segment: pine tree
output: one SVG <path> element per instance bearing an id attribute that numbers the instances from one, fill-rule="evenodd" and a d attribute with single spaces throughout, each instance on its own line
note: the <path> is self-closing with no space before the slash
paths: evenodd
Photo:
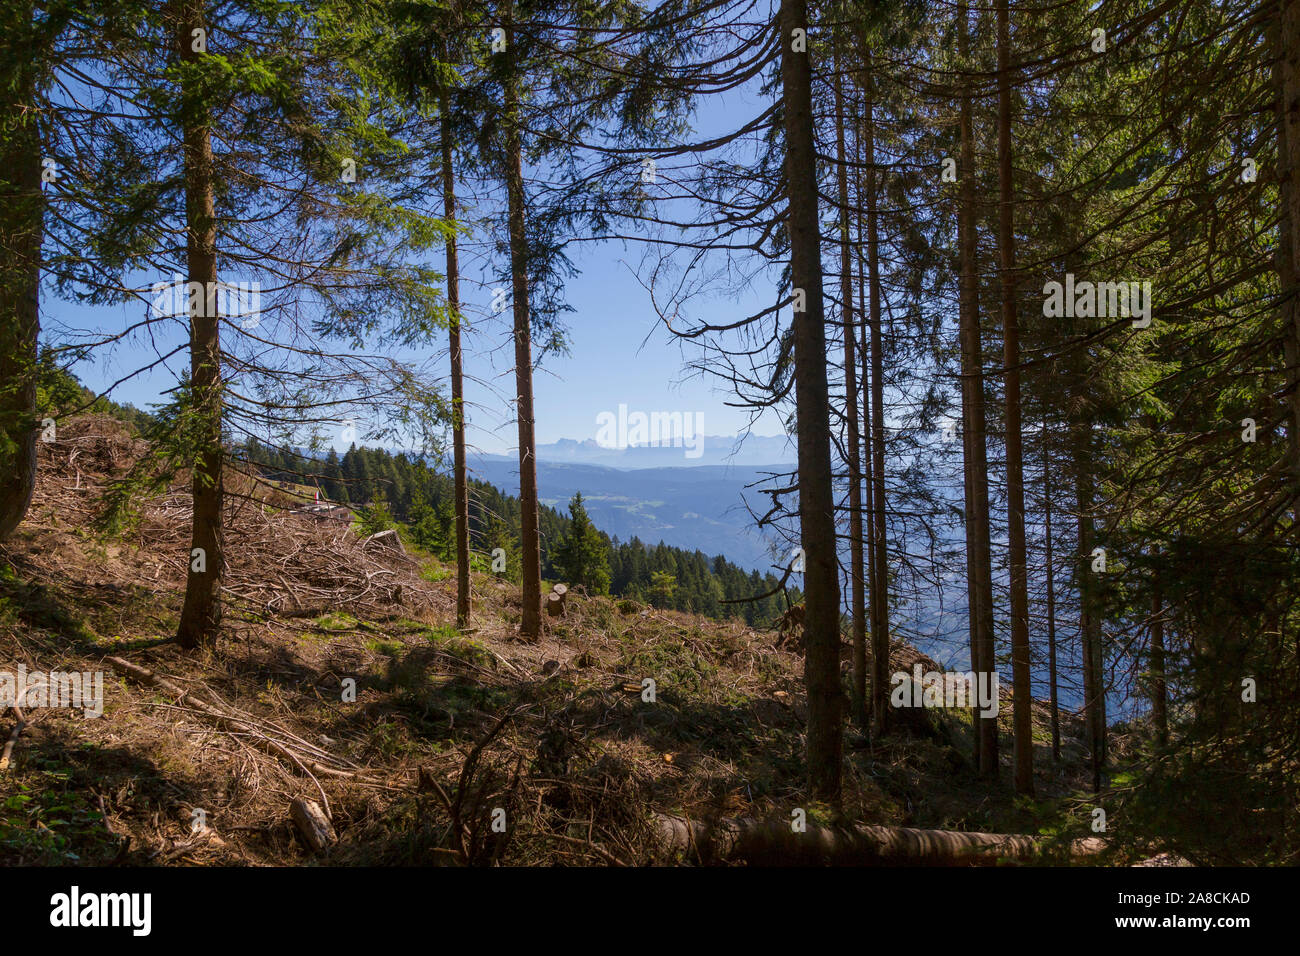
<path id="1" fill-rule="evenodd" d="M 370 504 L 359 511 L 358 532 L 365 537 L 393 528 L 394 522 L 385 494 L 381 491 L 376 491 Z"/>
<path id="2" fill-rule="evenodd" d="M 226 561 L 224 538 L 224 455 L 222 447 L 223 394 L 220 325 L 216 301 L 217 265 L 214 163 L 212 150 L 209 107 L 202 84 L 199 61 L 206 48 L 202 43 L 208 28 L 201 0 L 172 0 L 167 11 L 174 30 L 174 49 L 178 55 L 181 80 L 178 118 L 182 133 L 187 247 L 187 285 L 197 283 L 202 295 L 190 297 L 190 385 L 191 413 L 187 428 L 200 447 L 191 482 L 193 513 L 190 560 L 183 608 L 178 626 L 178 644 L 186 649 L 214 643 L 221 626 L 220 594 Z"/>
<path id="3" fill-rule="evenodd" d="M 326 457 L 322 472 L 321 488 L 324 496 L 331 501 L 338 502 L 346 502 L 347 498 L 342 482 L 343 474 L 338 453 L 331 447 Z"/>
<path id="4" fill-rule="evenodd" d="M 44 199 L 41 193 L 41 140 L 36 103 L 42 65 L 40 58 L 50 45 L 49 25 L 38 20 L 36 3 L 8 3 L 0 15 L 0 66 L 7 80 L 0 94 L 0 251 L 0 404 L 0 542 L 7 538 L 26 513 L 35 486 L 37 425 L 35 414 L 39 324 L 40 255 L 44 225 Z"/>
<path id="5" fill-rule="evenodd" d="M 219 630 L 224 550 L 224 479 L 233 435 L 266 434 L 285 448 L 303 439 L 319 448 L 321 428 L 339 424 L 336 415 L 382 411 L 386 420 L 374 427 L 387 435 L 415 432 L 423 441 L 437 427 L 445 406 L 425 375 L 395 357 L 360 354 L 365 344 L 387 335 L 415 344 L 436 324 L 436 273 L 414 260 L 442 236 L 436 219 L 401 204 L 401 172 L 419 161 L 381 125 L 393 119 L 392 98 L 366 61 L 365 45 L 376 25 L 332 0 L 294 6 L 170 0 L 117 6 L 112 28 L 97 37 L 101 66 L 62 84 L 60 108 L 77 118 L 81 178 L 110 182 L 123 201 L 109 205 L 73 194 L 57 222 L 60 245 L 48 261 L 64 287 L 97 302 L 140 301 L 127 276 L 180 274 L 184 305 L 163 294 L 171 282 L 156 283 L 144 325 L 155 342 L 182 331 L 190 351 L 189 372 L 173 395 L 185 399 L 152 438 L 165 472 L 191 471 L 194 512 L 186 599 L 177 635 L 183 646 L 212 643 Z M 95 236 L 92 258 L 66 240 L 75 228 Z M 95 112 L 76 99 L 86 89 L 115 107 Z M 230 310 L 230 283 L 236 280 L 252 295 Z M 360 167 L 365 187 L 351 188 L 346 173 Z M 351 355 L 327 345 L 329 339 L 349 341 Z"/>
<path id="6" fill-rule="evenodd" d="M 1010 558 L 1011 623 L 1014 694 L 1015 787 L 1019 794 L 1032 795 L 1034 791 L 1032 760 L 1031 689 L 1022 442 L 1019 333 L 1016 293 L 1016 256 L 1014 242 L 1014 192 L 1011 137 L 1012 111 L 1009 10 L 1007 0 L 999 0 L 997 11 L 998 95 L 999 247 L 1004 344 L 1005 408 Z"/>
<path id="7" fill-rule="evenodd" d="M 677 579 L 675 575 L 667 571 L 657 570 L 651 573 L 646 593 L 647 598 L 654 606 L 662 608 L 670 608 L 675 600 L 677 592 Z"/>
<path id="8" fill-rule="evenodd" d="M 777 26 L 781 45 L 782 106 L 785 121 L 787 226 L 790 238 L 791 280 L 805 310 L 795 312 L 793 329 L 796 400 L 799 436 L 800 533 L 805 559 L 805 681 L 808 693 L 808 769 L 810 792 L 819 799 L 837 803 L 841 788 L 843 694 L 839 676 L 840 621 L 834 506 L 831 482 L 829 408 L 815 148 L 813 126 L 807 8 L 803 0 L 782 0 Z"/>
<path id="9" fill-rule="evenodd" d="M 554 550 L 552 560 L 557 572 L 570 584 L 583 586 L 590 594 L 609 594 L 611 576 L 609 566 L 608 546 L 602 535 L 592 524 L 586 511 L 581 494 L 576 493 L 570 503 L 570 519 L 568 532 Z"/>

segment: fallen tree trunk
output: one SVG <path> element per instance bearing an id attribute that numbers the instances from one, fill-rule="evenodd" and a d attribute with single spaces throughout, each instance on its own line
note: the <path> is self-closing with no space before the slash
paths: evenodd
<path id="1" fill-rule="evenodd" d="M 790 821 L 747 818 L 721 820 L 712 824 L 661 814 L 656 817 L 665 851 L 704 864 L 743 862 L 753 865 L 955 866 L 1019 864 L 1049 861 L 1055 847 L 1042 838 L 1024 835 L 935 830 L 881 826 L 825 827 L 808 823 L 803 833 L 792 830 Z M 1105 848 L 1105 842 L 1097 837 L 1073 841 L 1069 848 L 1069 859 L 1095 856 Z"/>

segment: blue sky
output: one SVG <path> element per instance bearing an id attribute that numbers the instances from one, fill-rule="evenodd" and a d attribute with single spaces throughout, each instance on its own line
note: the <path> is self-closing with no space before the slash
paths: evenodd
<path id="1" fill-rule="evenodd" d="M 563 317 L 569 331 L 570 353 L 548 355 L 534 377 L 538 443 L 595 437 L 599 412 L 616 410 L 620 403 L 645 411 L 688 411 L 702 416 L 704 434 L 729 435 L 740 433 L 748 422 L 747 412 L 725 406 L 731 395 L 712 380 L 690 375 L 683 366 L 697 351 L 693 345 L 678 341 L 657 319 L 648 297 L 625 263 L 637 263 L 640 252 L 611 241 L 582 251 L 575 260 L 583 272 L 567 284 L 566 297 L 575 311 Z M 491 290 L 466 282 L 461 291 L 467 309 L 480 314 L 464 343 L 467 376 L 477 380 L 467 384 L 467 397 L 472 405 L 470 441 L 486 453 L 502 453 L 515 448 L 515 424 L 503 397 L 513 395 L 513 349 L 508 310 L 498 316 L 490 313 Z M 144 305 L 89 308 L 57 299 L 47 291 L 42 305 L 47 327 L 53 322 L 113 334 L 144 318 Z M 159 358 L 150 342 L 137 336 L 95 356 L 74 369 L 86 385 L 99 391 L 130 372 Z M 184 351 L 154 371 L 131 379 L 113 391 L 112 399 L 146 408 L 176 382 L 179 372 L 189 364 Z M 737 318 L 750 310 L 735 302 L 718 302 L 718 319 Z M 759 434 L 780 434 L 780 422 L 771 414 L 753 430 Z M 445 332 L 425 355 L 445 350 Z"/>
<path id="2" fill-rule="evenodd" d="M 733 436 L 749 428 L 749 412 L 726 406 L 734 397 L 716 380 L 686 370 L 686 363 L 700 355 L 695 345 L 678 340 L 659 323 L 648 294 L 631 270 L 641 262 L 643 243 L 610 242 L 578 245 L 569 253 L 581 273 L 567 283 L 565 296 L 574 311 L 563 316 L 570 348 L 568 355 L 547 355 L 534 377 L 537 443 L 595 438 L 599 413 L 616 411 L 621 403 L 636 411 L 691 412 L 701 424 L 700 433 Z M 463 255 L 461 299 L 473 328 L 464 341 L 470 444 L 486 453 L 510 453 L 515 449 L 516 427 L 507 400 L 514 395 L 513 354 L 509 308 L 497 316 L 491 313 L 491 261 L 476 262 Z M 159 359 L 153 344 L 139 335 L 96 354 L 73 370 L 88 387 L 101 391 L 125 375 Z M 90 308 L 58 300 L 47 289 L 43 304 L 44 326 L 62 325 L 113 334 L 144 318 L 145 305 Z M 110 397 L 146 409 L 174 384 L 189 360 L 184 350 L 157 369 L 118 386 Z M 708 103 L 695 122 L 701 135 L 712 135 L 761 111 L 760 97 L 750 91 L 732 91 L 723 103 Z M 739 298 L 712 298 L 707 319 L 723 323 L 748 315 L 772 301 L 775 292 L 765 283 Z M 776 435 L 783 431 L 778 416 L 770 411 L 752 427 L 755 434 Z M 445 333 L 440 333 L 430 349 L 403 359 L 429 359 L 446 349 Z M 445 354 L 437 360 L 443 387 L 450 392 Z M 183 342 L 179 326 L 163 351 Z M 170 276 L 135 276 L 142 285 Z M 441 271 L 440 253 L 431 262 Z"/>

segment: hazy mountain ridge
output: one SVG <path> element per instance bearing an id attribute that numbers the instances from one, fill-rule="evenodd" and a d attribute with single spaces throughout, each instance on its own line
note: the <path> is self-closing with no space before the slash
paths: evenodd
<path id="1" fill-rule="evenodd" d="M 592 521 L 603 531 L 624 541 L 636 536 L 649 545 L 662 541 L 672 546 L 722 555 L 746 569 L 769 571 L 774 563 L 763 537 L 752 528 L 753 521 L 744 503 L 758 493 L 752 485 L 762 480 L 767 472 L 782 470 L 782 466 L 699 465 L 692 467 L 655 467 L 619 469 L 596 464 L 549 461 L 538 456 L 538 496 L 543 503 L 565 512 L 574 493 L 581 493 Z M 511 456 L 479 455 L 470 457 L 469 466 L 476 477 L 503 489 L 518 488 L 518 461 Z"/>
<path id="2" fill-rule="evenodd" d="M 642 469 L 664 467 L 683 467 L 732 466 L 755 467 L 766 465 L 792 466 L 795 460 L 794 441 L 786 435 L 764 436 L 751 434 L 746 436 L 723 436 L 695 435 L 681 445 L 629 445 L 625 447 L 612 447 L 592 440 L 561 439 L 553 443 L 536 445 L 538 462 L 560 462 L 598 465 L 621 469 Z"/>

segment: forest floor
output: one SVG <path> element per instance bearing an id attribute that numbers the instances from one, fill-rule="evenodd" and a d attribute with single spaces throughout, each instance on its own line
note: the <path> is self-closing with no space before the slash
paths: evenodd
<path id="1" fill-rule="evenodd" d="M 0 779 L 0 864 L 261 865 L 435 864 L 463 862 L 637 864 L 659 860 L 654 816 L 790 818 L 792 808 L 804 808 L 811 822 L 828 822 L 831 811 L 802 801 L 804 692 L 800 654 L 775 647 L 776 634 L 609 598 L 571 594 L 564 617 L 547 620 L 540 641 L 521 641 L 518 588 L 490 575 L 474 575 L 472 628 L 455 629 L 455 573 L 430 556 L 366 546 L 350 527 L 296 515 L 282 491 L 232 478 L 223 636 L 215 651 L 185 652 L 173 644 L 188 561 L 189 504 L 185 486 L 137 499 L 138 517 L 126 532 L 104 535 L 93 530 L 105 488 L 140 459 L 145 447 L 112 418 L 86 416 L 62 426 L 57 441 L 41 445 L 38 485 L 28 517 L 0 556 L 0 670 L 103 672 L 103 716 L 68 708 L 31 708 Z M 1037 801 L 1016 800 L 1009 784 L 1011 706 L 1003 689 L 1003 782 L 990 785 L 971 771 L 970 721 L 965 711 L 930 711 L 908 731 L 872 742 L 852 728 L 847 732 L 843 815 L 854 822 L 975 831 L 1038 833 L 1082 829 L 1090 810 L 1081 720 L 1064 712 L 1062 760 L 1052 762 L 1046 704 L 1035 702 Z M 325 851 L 312 852 L 291 822 L 290 803 L 302 797 L 326 809 L 336 838 Z M 909 646 L 894 644 L 894 669 L 941 669 Z M 184 690 L 151 685 L 108 659 L 121 658 Z M 16 725 L 12 709 L 0 721 L 0 747 Z M 494 811 L 504 811 L 505 835 L 492 831 Z M 655 702 L 642 700 L 646 677 L 655 681 Z M 355 703 L 343 700 L 355 680 Z"/>

